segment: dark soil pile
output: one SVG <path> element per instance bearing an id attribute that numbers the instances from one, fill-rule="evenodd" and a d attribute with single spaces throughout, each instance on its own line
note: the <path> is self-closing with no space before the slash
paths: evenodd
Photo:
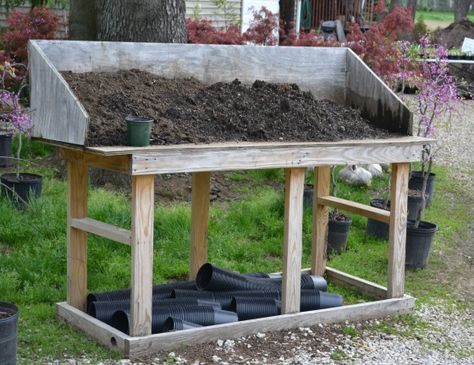
<path id="1" fill-rule="evenodd" d="M 194 79 L 166 79 L 149 73 L 135 70 L 112 73 L 92 73 L 76 74 L 69 72 L 62 73 L 64 77 L 83 104 L 91 117 L 87 145 L 92 146 L 126 145 L 126 125 L 124 120 L 127 115 L 145 115 L 155 119 L 152 131 L 152 144 L 163 145 L 189 143 L 209 143 L 231 141 L 332 141 L 347 139 L 382 138 L 394 135 L 387 131 L 374 128 L 369 121 L 361 117 L 359 111 L 324 100 L 315 100 L 311 93 L 302 91 L 294 84 L 272 84 L 257 80 L 250 86 L 241 84 L 238 80 L 228 83 L 218 83 L 208 86 Z"/>
<path id="2" fill-rule="evenodd" d="M 435 42 L 444 46 L 448 48 L 460 48 L 462 45 L 465 37 L 472 38 L 474 37 L 474 23 L 467 19 L 454 23 L 450 24 L 447 28 L 440 30 L 436 31 L 433 36 Z"/>

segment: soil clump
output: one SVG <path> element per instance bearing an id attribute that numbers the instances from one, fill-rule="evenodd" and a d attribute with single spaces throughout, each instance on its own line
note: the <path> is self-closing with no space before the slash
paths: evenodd
<path id="1" fill-rule="evenodd" d="M 189 144 L 202 144 L 235 141 L 307 142 L 312 141 L 335 141 L 347 139 L 386 138 L 396 134 L 375 127 L 372 123 L 361 116 L 360 111 L 325 100 L 316 100 L 310 92 L 303 91 L 295 84 L 273 84 L 258 80 L 251 85 L 244 85 L 237 79 L 229 83 L 220 82 L 210 85 L 206 85 L 194 79 L 168 79 L 138 70 L 131 70 L 112 73 L 86 73 L 78 74 L 64 71 L 63 76 L 85 107 L 90 116 L 90 124 L 86 145 L 94 146 L 126 145 L 126 128 L 125 117 L 129 115 L 142 115 L 152 117 L 155 121 L 152 128 L 151 144 L 156 145 Z"/>

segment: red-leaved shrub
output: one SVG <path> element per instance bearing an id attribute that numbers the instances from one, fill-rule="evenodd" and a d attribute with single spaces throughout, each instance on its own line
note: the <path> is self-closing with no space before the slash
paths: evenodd
<path id="1" fill-rule="evenodd" d="M 236 45 L 245 43 L 245 39 L 240 33 L 239 27 L 232 25 L 226 30 L 219 30 L 213 26 L 210 20 L 201 19 L 197 20 L 191 19 L 187 19 L 186 24 L 188 35 L 188 40 L 190 43 L 207 44 L 232 44 Z"/>
<path id="2" fill-rule="evenodd" d="M 6 22 L 8 30 L 2 34 L 2 39 L 4 43 L 5 50 L 18 62 L 26 62 L 27 58 L 27 43 L 29 39 L 53 39 L 58 28 L 59 20 L 57 16 L 45 7 L 36 7 L 27 12 L 14 11 L 7 17 Z"/>
<path id="3" fill-rule="evenodd" d="M 258 45 L 274 46 L 278 44 L 279 15 L 273 13 L 265 7 L 263 7 L 259 10 L 253 10 L 253 19 L 251 20 L 249 28 L 244 34 L 245 39 L 249 42 Z"/>

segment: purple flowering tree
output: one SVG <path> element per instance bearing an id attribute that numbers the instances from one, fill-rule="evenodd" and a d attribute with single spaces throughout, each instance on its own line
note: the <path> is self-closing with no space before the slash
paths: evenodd
<path id="1" fill-rule="evenodd" d="M 426 137 L 434 136 L 436 131 L 436 126 L 441 118 L 450 117 L 460 100 L 457 94 L 457 90 L 455 80 L 449 73 L 447 58 L 448 54 L 446 49 L 442 46 L 432 45 L 427 36 L 420 38 L 420 53 L 424 59 L 417 75 L 414 79 L 415 83 L 419 90 L 417 94 L 417 108 L 420 116 L 417 126 L 417 136 Z M 421 221 L 426 203 L 426 188 L 428 180 L 432 167 L 434 152 L 431 147 L 427 145 L 424 149 L 421 162 L 421 168 L 423 179 L 422 189 L 421 191 L 422 203 L 421 207 L 417 213 L 417 218 L 415 222 L 415 228 L 418 228 Z"/>
<path id="2" fill-rule="evenodd" d="M 18 147 L 16 153 L 17 162 L 20 161 L 20 156 L 22 145 L 22 136 L 25 135 L 29 136 L 33 126 L 33 123 L 30 114 L 21 106 L 21 96 L 23 91 L 26 87 L 26 76 L 21 80 L 20 85 L 17 91 L 7 90 L 6 83 L 9 78 L 11 79 L 17 77 L 15 72 L 18 68 L 26 66 L 19 64 L 11 64 L 7 62 L 0 66 L 0 121 L 0 130 L 5 131 L 12 132 L 18 135 Z M 19 178 L 19 164 L 17 164 L 17 178 Z"/>

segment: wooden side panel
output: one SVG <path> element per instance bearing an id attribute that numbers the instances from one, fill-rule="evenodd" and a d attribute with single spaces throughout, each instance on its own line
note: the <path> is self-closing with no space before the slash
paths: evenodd
<path id="1" fill-rule="evenodd" d="M 231 81 L 237 78 L 244 83 L 252 83 L 257 79 L 279 83 L 295 83 L 305 90 L 310 90 L 317 96 L 344 103 L 344 97 L 346 62 L 346 48 L 286 47 L 269 47 L 214 45 L 140 43 L 114 42 L 47 41 L 35 41 L 59 71 L 87 72 L 98 71 L 110 72 L 135 68 L 171 78 L 178 77 L 193 77 L 205 83 L 213 83 L 221 81 Z"/>
<path id="2" fill-rule="evenodd" d="M 210 172 L 203 172 L 201 173 L 193 173 L 192 178 L 192 211 L 191 234 L 190 267 L 190 279 L 194 280 L 199 269 L 203 264 L 207 262 L 207 256 L 208 248 L 207 244 L 208 234 L 208 222 L 210 198 L 209 199 L 210 189 Z"/>
<path id="3" fill-rule="evenodd" d="M 151 334 L 152 305 L 153 249 L 154 198 L 154 175 L 132 177 L 132 241 L 131 254 L 132 264 L 131 297 L 131 317 L 130 334 L 133 336 L 142 336 Z"/>
<path id="4" fill-rule="evenodd" d="M 310 167 L 320 165 L 377 163 L 388 163 L 404 161 L 410 162 L 419 160 L 421 152 L 421 145 L 411 144 L 392 145 L 388 143 L 384 144 L 349 144 L 332 145 L 324 144 L 313 146 L 308 145 L 304 146 L 280 148 L 255 148 L 189 149 L 165 149 L 149 154 L 133 154 L 132 159 L 132 175 L 188 172 L 211 171 L 220 171 L 244 169 L 285 168 L 302 167 Z"/>
<path id="5" fill-rule="evenodd" d="M 28 46 L 29 58 L 30 94 L 31 109 L 35 111 L 32 114 L 34 125 L 32 136 L 52 140 L 79 145 L 83 145 L 85 141 L 88 125 L 89 116 L 65 81 L 35 42 L 29 42 Z M 63 53 L 61 57 L 66 58 L 67 54 Z"/>
<path id="6" fill-rule="evenodd" d="M 327 246 L 328 214 L 329 210 L 327 206 L 320 204 L 318 198 L 322 196 L 328 196 L 330 192 L 330 184 L 331 172 L 329 166 L 317 166 L 314 172 L 313 215 L 313 227 L 312 250 L 312 254 L 311 271 L 313 275 L 323 275 L 326 268 Z"/>
<path id="7" fill-rule="evenodd" d="M 352 51 L 348 49 L 347 56 L 347 68 L 348 66 L 346 89 L 346 104 L 361 110 L 363 116 L 370 120 L 379 127 L 406 135 L 413 135 L 412 114 L 408 108 L 372 70 Z"/>
<path id="8" fill-rule="evenodd" d="M 292 313 L 299 312 L 300 308 L 301 269 L 302 251 L 303 208 L 303 197 L 305 169 L 303 168 L 286 169 L 285 198 L 284 235 L 283 260 L 282 302 L 281 309 L 281 313 Z"/>
<path id="9" fill-rule="evenodd" d="M 80 161 L 67 161 L 68 187 L 68 228 L 67 232 L 68 238 L 67 263 L 67 303 L 72 306 L 86 312 L 87 280 L 87 232 L 72 227 L 71 223 L 73 219 L 78 219 L 85 218 L 87 214 L 88 173 L 86 164 Z"/>
<path id="10" fill-rule="evenodd" d="M 409 172 L 409 164 L 405 163 L 399 164 L 392 164 L 391 187 L 390 199 L 391 203 L 389 237 L 388 260 L 388 298 L 393 298 L 402 297 L 404 293 L 405 265 L 406 239 L 408 186 Z"/>

